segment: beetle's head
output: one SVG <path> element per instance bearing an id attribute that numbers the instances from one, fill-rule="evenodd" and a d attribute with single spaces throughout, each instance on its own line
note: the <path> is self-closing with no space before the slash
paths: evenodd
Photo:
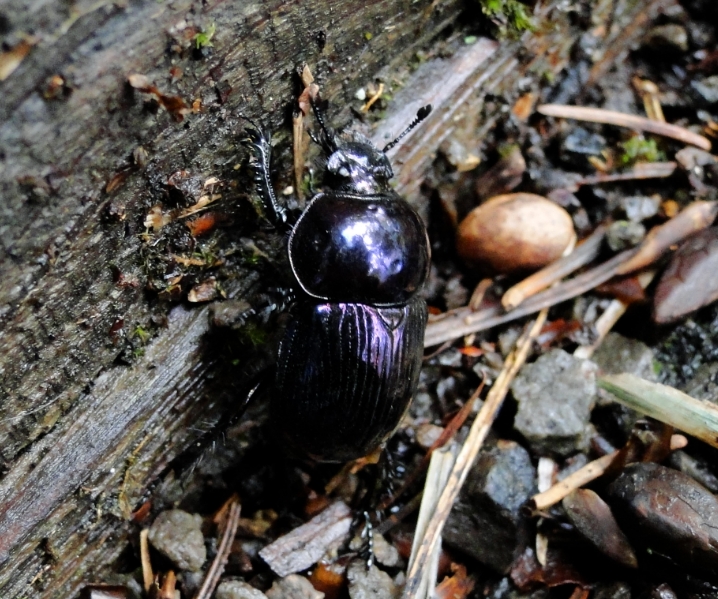
<path id="1" fill-rule="evenodd" d="M 387 190 L 389 186 L 389 181 L 393 176 L 392 168 L 387 156 L 364 137 L 354 134 L 351 140 L 338 143 L 335 151 L 330 154 L 327 163 L 327 170 L 336 186 L 340 190 L 366 195 L 376 194 Z"/>

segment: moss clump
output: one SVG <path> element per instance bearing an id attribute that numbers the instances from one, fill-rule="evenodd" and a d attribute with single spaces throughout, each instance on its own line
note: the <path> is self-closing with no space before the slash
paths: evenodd
<path id="1" fill-rule="evenodd" d="M 483 13 L 493 21 L 497 25 L 499 35 L 503 36 L 517 34 L 527 30 L 531 31 L 535 30 L 535 25 L 528 11 L 528 7 L 518 0 L 479 0 Z"/>
<path id="2" fill-rule="evenodd" d="M 637 135 L 619 144 L 622 151 L 618 158 L 619 163 L 623 166 L 629 166 L 639 162 L 654 162 L 664 160 L 665 156 L 658 147 L 655 139 L 647 139 L 640 135 Z"/>
<path id="3" fill-rule="evenodd" d="M 200 49 L 204 47 L 210 47 L 213 45 L 211 41 L 215 33 L 216 29 L 215 23 L 211 23 L 204 31 L 195 34 L 194 39 L 196 49 Z"/>

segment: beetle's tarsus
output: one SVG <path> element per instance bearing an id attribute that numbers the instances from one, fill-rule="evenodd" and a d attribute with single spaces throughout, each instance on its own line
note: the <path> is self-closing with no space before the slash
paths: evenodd
<path id="1" fill-rule="evenodd" d="M 373 526 L 368 511 L 363 511 L 364 522 L 364 526 L 361 533 L 361 538 L 365 541 L 360 552 L 360 556 L 366 560 L 366 568 L 369 569 L 373 566 L 375 558 L 374 549 L 374 533 Z"/>

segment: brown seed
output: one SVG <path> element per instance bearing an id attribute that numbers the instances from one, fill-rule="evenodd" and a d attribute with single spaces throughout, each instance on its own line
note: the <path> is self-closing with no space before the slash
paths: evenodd
<path id="1" fill-rule="evenodd" d="M 572 220 L 568 213 L 562 208 L 544 197 L 527 193 L 515 193 L 493 197 L 472 211 L 460 224 L 457 235 L 457 250 L 460 256 L 470 262 L 498 272 L 532 271 L 540 268 L 559 258 L 575 238 Z"/>
<path id="2" fill-rule="evenodd" d="M 600 551 L 612 559 L 630 568 L 636 568 L 638 564 L 636 556 L 626 537 L 620 529 L 608 505 L 594 492 L 588 489 L 576 489 L 571 494 L 564 498 L 562 504 L 570 521 L 574 524 L 578 532 L 593 544 Z"/>

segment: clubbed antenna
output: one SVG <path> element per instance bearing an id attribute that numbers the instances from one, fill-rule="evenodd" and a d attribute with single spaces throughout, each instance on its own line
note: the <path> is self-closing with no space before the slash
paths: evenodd
<path id="1" fill-rule="evenodd" d="M 397 145 L 399 141 L 403 138 L 421 122 L 431 113 L 432 107 L 429 103 L 417 111 L 416 117 L 402 133 L 392 141 L 385 146 L 382 151 L 385 153 Z"/>

